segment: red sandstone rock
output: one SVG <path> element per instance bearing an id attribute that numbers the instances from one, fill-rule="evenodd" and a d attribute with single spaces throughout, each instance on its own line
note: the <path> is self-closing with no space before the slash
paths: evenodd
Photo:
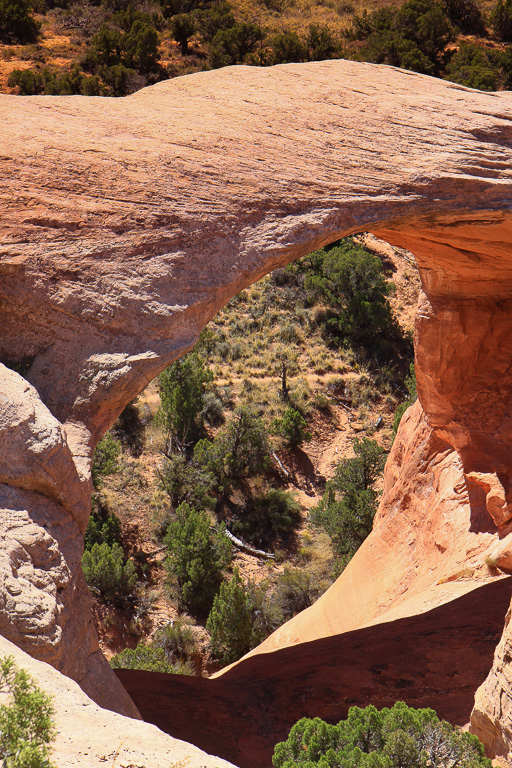
<path id="1" fill-rule="evenodd" d="M 382 617 L 382 621 L 358 629 L 248 658 L 215 679 L 204 679 L 128 670 L 116 670 L 146 719 L 176 737 L 184 739 L 236 763 L 241 768 L 268 768 L 275 743 L 287 737 L 290 727 L 301 717 L 321 717 L 333 723 L 345 717 L 350 706 L 389 706 L 401 699 L 416 707 L 433 706 L 442 717 L 462 726 L 469 719 L 476 687 L 486 674 L 510 598 L 510 582 L 509 578 L 477 586 L 473 583 L 445 585 L 444 603 L 423 612 Z"/>
<path id="2" fill-rule="evenodd" d="M 512 94 L 485 94 L 396 69 L 343 61 L 267 68 L 228 68 L 162 83 L 124 99 L 1 96 L 0 218 L 0 360 L 33 360 L 27 378 L 33 389 L 0 368 L 0 454 L 8 443 L 16 455 L 0 461 L 5 553 L 0 566 L 0 617 L 2 631 L 39 658 L 47 658 L 113 706 L 115 684 L 102 662 L 98 655 L 79 563 L 93 448 L 120 411 L 167 364 L 191 347 L 203 326 L 231 295 L 272 269 L 346 234 L 367 230 L 416 253 L 424 290 L 415 327 L 419 405 L 407 416 L 387 466 L 385 493 L 374 532 L 337 584 L 314 607 L 275 634 L 248 663 L 261 665 L 264 651 L 339 634 L 389 616 L 421 612 L 426 605 L 442 607 L 451 590 L 438 583 L 486 573 L 485 555 L 505 531 L 512 499 L 511 338 L 512 276 L 510 199 Z M 512 737 L 507 698 L 503 706 L 483 700 L 478 711 L 500 732 L 504 751 Z"/>

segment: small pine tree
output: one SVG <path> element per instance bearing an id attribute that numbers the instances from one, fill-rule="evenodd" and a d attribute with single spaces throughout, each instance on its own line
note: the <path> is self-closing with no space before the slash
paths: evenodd
<path id="1" fill-rule="evenodd" d="M 293 407 L 288 407 L 284 413 L 282 418 L 275 418 L 271 427 L 271 432 L 282 437 L 291 446 L 301 446 L 304 442 L 308 442 L 313 438 L 307 427 L 307 423 L 301 413 Z"/>
<path id="2" fill-rule="evenodd" d="M 378 492 L 374 489 L 374 484 L 384 467 L 386 454 L 376 441 L 366 438 L 360 440 L 356 439 L 353 444 L 355 457 L 342 460 L 336 467 L 334 478 L 327 483 L 326 491 L 320 503 L 312 510 L 311 519 L 313 524 L 322 527 L 330 536 L 335 554 L 339 557 L 342 566 L 352 557 L 371 531 L 377 507 Z"/>
<path id="3" fill-rule="evenodd" d="M 180 443 L 189 442 L 196 442 L 200 436 L 203 419 L 204 396 L 207 384 L 212 381 L 213 375 L 196 353 L 189 353 L 168 367 L 159 377 L 159 387 L 161 402 L 159 417 L 165 427 L 177 438 Z"/>
<path id="4" fill-rule="evenodd" d="M 250 650 L 252 637 L 251 609 L 246 591 L 237 569 L 234 569 L 232 580 L 221 585 L 219 592 L 215 597 L 212 609 L 209 615 L 206 626 L 211 635 L 211 646 L 214 653 L 221 663 L 225 665 L 235 662 Z"/>
<path id="5" fill-rule="evenodd" d="M 40 26 L 32 16 L 30 4 L 25 0 L 0 0 L 0 41 L 7 43 L 31 43 L 36 41 L 39 34 Z"/>
<path id="6" fill-rule="evenodd" d="M 101 544 L 105 543 L 112 545 L 114 542 L 121 543 L 121 525 L 118 517 L 113 513 L 109 509 L 104 498 L 99 494 L 93 494 L 91 515 L 84 536 L 84 546 L 86 550 L 91 550 L 95 543 Z"/>
<path id="7" fill-rule="evenodd" d="M 167 567 L 170 574 L 175 577 L 180 591 L 180 602 L 197 616 L 207 615 L 212 606 L 213 600 L 222 580 L 222 569 L 226 567 L 231 558 L 231 545 L 228 539 L 220 532 L 214 537 L 210 530 L 210 519 L 205 511 L 193 509 L 185 502 L 177 508 L 175 519 L 170 523 L 165 540 L 168 550 Z"/>
<path id="8" fill-rule="evenodd" d="M 498 38 L 504 42 L 512 42 L 512 0 L 498 0 L 491 13 L 490 18 L 490 22 L 493 30 Z"/>
<path id="9" fill-rule="evenodd" d="M 95 590 L 106 600 L 112 600 L 119 595 L 126 595 L 131 593 L 136 584 L 137 576 L 134 564 L 131 560 L 125 561 L 123 549 L 116 542 L 111 546 L 107 543 L 100 544 L 95 543 L 90 550 L 85 551 L 82 560 L 82 567 L 85 579 L 89 587 Z"/>
<path id="10" fill-rule="evenodd" d="M 267 547 L 275 545 L 278 539 L 284 540 L 292 537 L 301 519 L 300 511 L 302 507 L 293 494 L 280 488 L 270 488 L 263 493 L 250 497 L 243 509 L 233 522 L 233 532 L 239 534 L 257 547 Z"/>
<path id="11" fill-rule="evenodd" d="M 121 453 L 121 443 L 112 436 L 110 432 L 107 432 L 97 445 L 94 455 L 92 466 L 92 476 L 94 487 L 97 488 L 101 487 L 103 477 L 108 475 L 115 474 L 119 469 L 118 459 Z"/>
<path id="12" fill-rule="evenodd" d="M 189 51 L 189 40 L 194 34 L 196 30 L 197 24 L 195 15 L 191 13 L 180 13 L 172 17 L 170 24 L 171 32 L 174 38 L 180 45 L 182 55 L 188 55 Z"/>

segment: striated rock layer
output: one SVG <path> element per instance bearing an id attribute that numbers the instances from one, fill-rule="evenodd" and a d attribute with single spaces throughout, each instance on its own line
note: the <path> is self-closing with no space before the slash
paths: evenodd
<path id="1" fill-rule="evenodd" d="M 341 61 L 260 69 L 237 66 L 161 83 L 124 99 L 1 96 L 0 153 L 0 363 L 25 365 L 25 379 L 0 364 L 0 495 L 3 545 L 0 561 L 0 631 L 9 639 L 74 678 L 96 701 L 123 712 L 137 714 L 98 651 L 79 563 L 89 508 L 91 455 L 98 440 L 123 408 L 162 368 L 193 345 L 201 329 L 230 296 L 265 273 L 343 235 L 366 230 L 415 252 L 424 287 L 415 327 L 419 404 L 407 417 L 387 466 L 385 493 L 375 531 L 339 581 L 318 604 L 269 639 L 249 663 L 263 675 L 269 651 L 354 630 L 388 615 L 411 616 L 451 599 L 438 582 L 470 575 L 477 580 L 511 568 L 512 473 L 510 400 L 512 265 L 511 243 L 512 93 L 488 94 L 391 68 Z M 503 651 L 478 702 L 479 721 L 499 733 L 499 754 L 508 754 L 512 740 L 512 709 L 505 694 L 507 654 Z"/>

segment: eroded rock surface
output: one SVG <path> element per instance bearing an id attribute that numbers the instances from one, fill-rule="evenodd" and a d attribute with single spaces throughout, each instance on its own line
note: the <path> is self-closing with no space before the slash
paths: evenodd
<path id="1" fill-rule="evenodd" d="M 72 681 L 57 672 L 50 666 L 33 658 L 5 639 L 0 636 L 0 657 L 12 656 L 19 668 L 27 671 L 45 693 L 51 696 L 55 714 L 54 718 L 57 734 L 51 762 L 60 768 L 102 768 L 109 766 L 156 768 L 174 768 L 185 765 L 189 768 L 233 768 L 232 764 L 226 762 L 184 742 L 169 736 L 153 725 L 134 720 L 100 708 Z M 5 695 L 0 693 L 0 703 L 4 703 Z"/>
<path id="2" fill-rule="evenodd" d="M 90 489 L 90 463 L 95 444 L 126 404 L 166 365 L 193 345 L 202 327 L 234 293 L 275 268 L 341 236 L 366 230 L 414 252 L 424 286 L 415 329 L 419 404 L 408 416 L 388 464 L 385 494 L 375 531 L 341 579 L 316 607 L 283 628 L 259 650 L 268 650 L 353 630 L 386 615 L 411 615 L 445 603 L 447 590 L 435 588 L 467 569 L 475 579 L 491 577 L 485 554 L 508 534 L 512 498 L 511 341 L 512 273 L 510 195 L 512 172 L 512 93 L 488 94 L 391 68 L 341 61 L 267 68 L 228 68 L 161 83 L 124 99 L 0 96 L 0 235 L 0 361 L 27 365 L 26 381 L 0 365 L 0 463 L 5 551 L 0 563 L 0 619 L 3 634 L 81 682 L 97 700 L 127 712 L 129 704 L 114 694 L 116 682 L 98 653 L 79 564 Z M 504 744 L 512 740 L 511 707 L 486 709 Z"/>
<path id="3" fill-rule="evenodd" d="M 433 706 L 440 716 L 460 725 L 466 723 L 471 713 L 475 689 L 483 679 L 491 662 L 494 646 L 502 631 L 503 617 L 510 599 L 510 578 L 476 586 L 472 583 L 444 585 L 444 603 L 421 612 L 386 615 L 381 622 L 275 651 L 269 654 L 250 657 L 215 679 L 180 677 L 130 670 L 117 670 L 118 675 L 134 699 L 145 719 L 177 737 L 188 740 L 245 768 L 266 768 L 270 766 L 274 745 L 287 737 L 290 728 L 301 717 L 321 717 L 332 723 L 346 717 L 349 706 L 391 706 L 400 699 L 415 707 Z"/>

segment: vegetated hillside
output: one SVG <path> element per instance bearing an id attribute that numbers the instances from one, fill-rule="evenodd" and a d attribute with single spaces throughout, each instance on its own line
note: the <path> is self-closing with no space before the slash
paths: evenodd
<path id="1" fill-rule="evenodd" d="M 485 90 L 509 88 L 512 81 L 512 5 L 509 0 L 408 0 L 404 3 L 394 0 L 143 0 L 85 0 L 2 0 L 0 7 L 0 90 L 24 95 L 39 94 L 125 95 L 158 81 L 196 71 L 240 63 L 262 66 L 282 63 L 344 58 L 388 64 L 453 80 L 464 85 Z"/>
<path id="2" fill-rule="evenodd" d="M 137 652 L 114 661 L 122 666 L 204 674 L 238 658 L 290 617 L 309 605 L 326 589 L 371 528 L 385 455 L 392 442 L 394 411 L 408 397 L 410 336 L 419 280 L 413 257 L 367 235 L 364 241 L 380 258 L 367 254 L 358 279 L 367 286 L 377 282 L 402 325 L 402 332 L 389 314 L 388 336 L 373 326 L 370 339 L 339 336 L 349 328 L 350 313 L 372 311 L 367 323 L 387 321 L 377 313 L 379 297 L 361 305 L 358 298 L 340 322 L 340 308 L 330 304 L 326 291 L 342 273 L 332 273 L 328 285 L 319 272 L 315 255 L 266 277 L 232 299 L 203 332 L 199 345 L 155 382 L 126 411 L 97 449 L 93 514 L 86 538 L 85 573 L 96 599 L 95 617 L 106 656 L 139 646 Z M 330 256 L 332 265 L 347 264 L 355 282 L 354 266 L 364 255 L 359 242 L 344 243 L 343 263 Z M 363 454 L 373 467 L 371 480 L 360 486 L 358 458 L 353 455 L 366 439 Z M 270 557 L 253 555 L 230 545 L 223 528 Z M 239 618 L 229 638 L 217 628 L 232 623 L 233 613 Z M 309 518 L 314 507 L 316 526 Z"/>

